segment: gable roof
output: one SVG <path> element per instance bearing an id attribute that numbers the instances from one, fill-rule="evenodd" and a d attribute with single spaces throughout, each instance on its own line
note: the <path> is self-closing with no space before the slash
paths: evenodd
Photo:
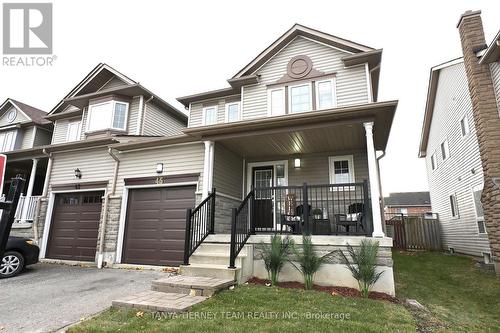
<path id="1" fill-rule="evenodd" d="M 303 36 L 328 45 L 344 50 L 352 54 L 362 52 L 374 51 L 375 49 L 355 42 L 332 35 L 323 32 L 298 24 L 294 24 L 291 28 L 282 35 L 250 62 L 231 78 L 233 80 L 240 77 L 252 74 L 290 42 L 298 36 Z"/>
<path id="2" fill-rule="evenodd" d="M 145 95 L 147 99 L 151 99 L 151 103 L 154 103 L 166 110 L 178 119 L 187 123 L 187 115 L 170 104 L 135 81 L 104 63 L 100 63 L 86 75 L 84 79 L 77 84 L 48 114 L 48 118 L 54 119 L 71 104 L 80 108 L 90 99 L 99 97 L 103 95 L 115 93 L 130 96 Z M 101 89 L 116 76 L 119 79 L 125 84 L 113 88 Z"/>
<path id="3" fill-rule="evenodd" d="M 491 63 L 500 60 L 500 31 L 498 31 L 498 32 L 493 40 L 483 54 L 479 62 L 480 64 L 489 63 Z"/>
<path id="4" fill-rule="evenodd" d="M 47 114 L 46 112 L 34 107 L 13 99 L 11 98 L 7 98 L 4 103 L 1 104 L 0 108 L 0 112 L 3 112 L 3 109 L 8 105 L 15 107 L 18 111 L 22 113 L 34 123 L 40 125 L 47 125 L 52 123 L 44 118 Z"/>
<path id="5" fill-rule="evenodd" d="M 435 97 L 436 97 L 438 82 L 440 71 L 442 69 L 463 62 L 463 58 L 461 57 L 446 62 L 438 65 L 431 68 L 430 72 L 428 88 L 425 110 L 424 119 L 422 127 L 421 137 L 418 156 L 422 158 L 426 156 L 427 145 L 428 141 L 431 124 L 434 110 Z"/>
<path id="6" fill-rule="evenodd" d="M 385 206 L 431 206 L 430 196 L 430 192 L 397 192 L 395 193 L 390 193 L 389 196 L 384 198 L 384 202 Z"/>

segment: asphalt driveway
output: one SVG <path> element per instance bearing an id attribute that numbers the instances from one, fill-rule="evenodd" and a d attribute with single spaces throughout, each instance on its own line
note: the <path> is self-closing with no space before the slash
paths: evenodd
<path id="1" fill-rule="evenodd" d="M 24 273 L 14 278 L 0 280 L 0 332 L 53 332 L 91 315 L 108 308 L 114 298 L 132 293 L 149 289 L 151 281 L 168 274 L 156 271 L 113 269 L 100 269 L 41 263 L 28 267 Z"/>

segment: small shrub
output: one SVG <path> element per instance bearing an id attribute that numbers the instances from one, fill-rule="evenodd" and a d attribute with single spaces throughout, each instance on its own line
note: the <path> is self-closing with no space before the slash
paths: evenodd
<path id="1" fill-rule="evenodd" d="M 293 252 L 298 265 L 293 262 L 290 263 L 303 275 L 305 289 L 309 290 L 313 288 L 314 275 L 321 267 L 324 264 L 329 260 L 334 253 L 334 251 L 328 253 L 322 256 L 320 256 L 315 252 L 313 244 L 310 236 L 303 236 L 302 247 L 301 245 L 302 250 L 300 252 L 295 246 L 291 248 Z"/>
<path id="2" fill-rule="evenodd" d="M 273 235 L 270 239 L 270 244 L 266 244 L 262 242 L 260 245 L 261 254 L 261 258 L 263 259 L 268 275 L 272 285 L 276 285 L 278 281 L 279 274 L 284 265 L 288 261 L 288 257 L 291 252 L 291 248 L 293 247 L 293 240 L 287 237 L 283 238 L 278 235 Z"/>
<path id="3" fill-rule="evenodd" d="M 376 262 L 378 253 L 379 243 L 366 239 L 361 241 L 359 249 L 355 250 L 351 245 L 347 245 L 349 255 L 351 258 L 351 263 L 343 252 L 339 251 L 341 256 L 341 260 L 351 272 L 353 277 L 357 280 L 360 291 L 363 297 L 367 298 L 372 287 L 379 279 L 383 272 L 376 273 L 377 262 Z"/>

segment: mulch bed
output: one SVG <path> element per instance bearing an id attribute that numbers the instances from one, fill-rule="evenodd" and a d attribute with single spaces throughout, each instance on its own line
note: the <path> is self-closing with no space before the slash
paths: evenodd
<path id="1" fill-rule="evenodd" d="M 356 289 L 347 287 L 327 286 L 314 285 L 313 288 L 314 290 L 327 293 L 331 295 L 339 295 L 345 297 L 362 297 L 360 292 Z M 387 294 L 379 292 L 370 292 L 369 297 L 371 299 L 388 301 L 394 303 L 400 303 L 400 301 L 396 298 Z M 292 289 L 305 289 L 303 283 L 290 281 L 291 282 L 278 282 L 278 287 Z M 253 277 L 246 282 L 257 285 L 265 285 L 270 283 L 269 280 Z"/>

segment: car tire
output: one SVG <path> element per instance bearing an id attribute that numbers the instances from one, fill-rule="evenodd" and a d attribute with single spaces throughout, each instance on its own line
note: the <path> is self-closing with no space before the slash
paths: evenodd
<path id="1" fill-rule="evenodd" d="M 4 278 L 8 278 L 16 275 L 21 272 L 24 268 L 24 263 L 25 261 L 23 256 L 21 253 L 14 251 L 6 251 L 4 255 L 0 264 L 0 279 Z"/>

